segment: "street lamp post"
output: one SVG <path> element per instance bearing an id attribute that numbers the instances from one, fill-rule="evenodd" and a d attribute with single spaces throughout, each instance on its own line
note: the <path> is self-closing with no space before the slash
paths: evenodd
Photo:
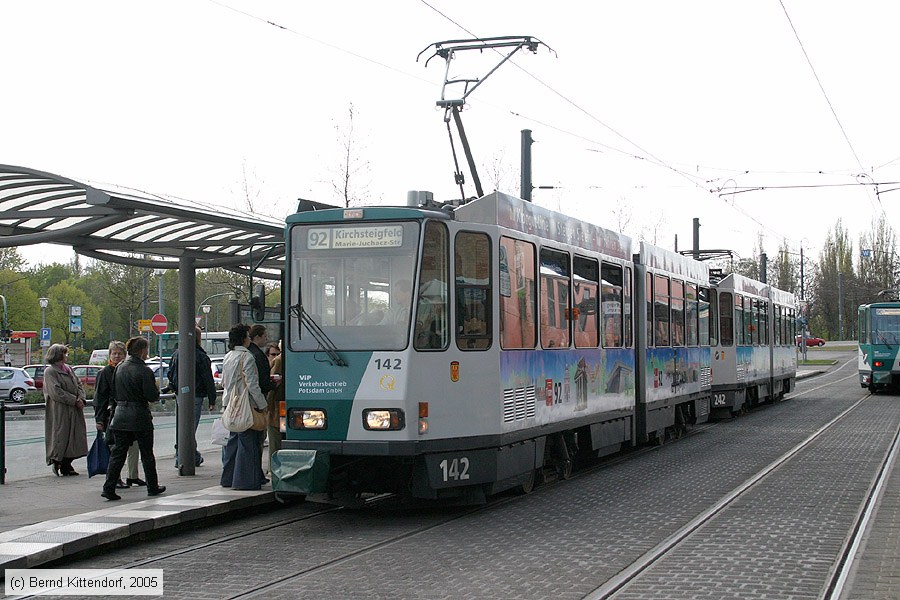
<path id="1" fill-rule="evenodd" d="M 208 301 L 214 298 L 225 296 L 231 296 L 235 295 L 231 292 L 224 292 L 211 295 L 205 298 L 199 304 L 197 309 L 194 313 L 197 317 L 202 310 L 206 319 L 205 325 L 208 331 L 208 314 L 211 309 L 211 305 L 206 304 Z"/>
<path id="2" fill-rule="evenodd" d="M 44 297 L 39 298 L 39 303 L 42 310 L 42 329 L 46 327 L 46 310 L 49 304 L 49 299 Z"/>
<path id="3" fill-rule="evenodd" d="M 46 310 L 49 304 L 49 299 L 45 297 L 39 298 L 39 303 L 41 308 L 42 318 L 42 330 L 46 328 Z M 43 350 L 43 343 L 41 349 L 41 354 L 45 359 L 46 354 Z"/>
<path id="4" fill-rule="evenodd" d="M 208 315 L 211 309 L 211 305 L 207 304 L 202 304 L 200 307 L 205 316 L 204 339 L 208 339 Z"/>

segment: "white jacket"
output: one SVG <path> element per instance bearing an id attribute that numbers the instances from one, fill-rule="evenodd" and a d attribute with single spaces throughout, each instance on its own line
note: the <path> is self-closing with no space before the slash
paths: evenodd
<path id="1" fill-rule="evenodd" d="M 243 391 L 245 379 L 250 393 L 251 405 L 258 409 L 263 410 L 267 407 L 266 397 L 261 392 L 258 373 L 254 357 L 245 346 L 237 346 L 227 353 L 223 361 L 223 371 L 222 375 L 223 387 L 223 406 L 227 406 L 230 397 Z M 243 376 L 240 374 L 243 369 Z"/>

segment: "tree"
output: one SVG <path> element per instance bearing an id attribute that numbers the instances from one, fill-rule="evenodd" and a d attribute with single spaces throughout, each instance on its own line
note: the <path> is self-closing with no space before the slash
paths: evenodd
<path id="1" fill-rule="evenodd" d="M 25 259 L 22 257 L 17 248 L 0 248 L 0 271 L 7 271 L 21 272 L 25 270 Z"/>
<path id="2" fill-rule="evenodd" d="M 853 265 L 853 246 L 847 230 L 839 218 L 833 229 L 827 235 L 824 247 L 819 256 L 819 263 L 814 270 L 814 278 L 810 287 L 810 297 L 814 299 L 809 311 L 810 331 L 828 339 L 835 339 L 842 330 L 846 334 L 853 331 L 856 318 L 855 306 L 848 307 L 848 303 L 844 301 L 843 322 L 839 321 L 839 288 L 850 289 L 855 285 L 855 275 Z"/>
<path id="3" fill-rule="evenodd" d="M 95 330 L 84 329 L 87 336 L 99 343 L 107 341 L 110 334 L 119 333 L 113 337 L 128 338 L 138 334 L 137 323 L 138 319 L 143 318 L 143 305 L 152 296 L 157 295 L 154 287 L 152 294 L 145 284 L 145 279 L 149 276 L 146 268 L 138 267 L 100 261 L 94 261 L 85 270 L 84 275 L 75 285 L 93 299 L 100 312 L 102 325 Z"/>
<path id="4" fill-rule="evenodd" d="M 781 246 L 776 260 L 771 263 L 772 267 L 771 279 L 777 288 L 797 295 L 799 294 L 798 275 L 798 268 L 799 260 L 795 262 L 792 257 L 794 253 L 790 251 L 786 240 L 784 240 Z"/>
<path id="5" fill-rule="evenodd" d="M 365 147 L 357 138 L 355 127 L 356 112 L 351 102 L 347 111 L 348 119 L 344 125 L 335 124 L 335 129 L 341 149 L 339 164 L 334 171 L 336 178 L 332 183 L 335 195 L 340 199 L 344 207 L 349 207 L 353 204 L 358 204 L 366 201 L 369 195 L 369 183 L 364 180 L 369 171 L 370 163 L 361 157 Z"/>
<path id="6" fill-rule="evenodd" d="M 80 332 L 77 336 L 70 331 L 69 322 L 69 307 L 73 305 L 82 306 L 82 332 L 100 331 L 100 309 L 91 303 L 86 293 L 67 281 L 61 281 L 46 291 L 50 301 L 47 311 L 47 325 L 53 329 L 53 337 L 51 341 L 58 343 L 62 342 L 68 345 L 83 347 L 84 336 Z"/>
<path id="7" fill-rule="evenodd" d="M 877 220 L 873 220 L 870 231 L 862 234 L 859 240 L 860 253 L 859 258 L 857 297 L 855 299 L 859 304 L 872 302 L 878 299 L 878 293 L 886 289 L 897 289 L 896 275 L 900 269 L 900 260 L 898 260 L 896 235 L 883 213 Z"/>
<path id="8" fill-rule="evenodd" d="M 8 323 L 9 328 L 14 330 L 35 331 L 40 327 L 40 307 L 37 294 L 30 288 L 27 275 L 7 269 L 0 270 L 0 293 L 6 298 Z"/>
<path id="9" fill-rule="evenodd" d="M 484 179 L 490 188 L 516 196 L 521 195 L 519 169 L 510 165 L 506 158 L 505 151 L 501 150 L 494 154 L 488 163 L 482 165 L 481 172 L 484 173 Z"/>

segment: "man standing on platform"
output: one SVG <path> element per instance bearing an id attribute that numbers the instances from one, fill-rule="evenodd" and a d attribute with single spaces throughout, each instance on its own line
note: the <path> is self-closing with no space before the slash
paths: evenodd
<path id="1" fill-rule="evenodd" d="M 194 429 L 195 445 L 196 449 L 196 435 L 202 411 L 204 399 L 207 399 L 210 412 L 215 408 L 216 398 L 216 391 L 211 368 L 211 362 L 206 352 L 201 345 L 201 328 L 195 327 L 195 339 L 196 343 L 194 357 L 195 369 Z M 178 362 L 181 351 L 176 349 L 168 372 L 169 386 L 178 394 Z M 205 461 L 199 452 L 195 449 L 195 466 L 199 466 Z M 180 468 L 179 454 L 176 453 L 175 467 Z"/>

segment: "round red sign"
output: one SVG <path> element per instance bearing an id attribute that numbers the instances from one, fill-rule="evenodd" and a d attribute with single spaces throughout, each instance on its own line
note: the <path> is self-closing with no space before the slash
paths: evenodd
<path id="1" fill-rule="evenodd" d="M 168 323 L 167 319 L 164 315 L 160 314 L 155 314 L 151 320 L 151 327 L 153 331 L 157 334 L 161 334 L 166 332 Z"/>

